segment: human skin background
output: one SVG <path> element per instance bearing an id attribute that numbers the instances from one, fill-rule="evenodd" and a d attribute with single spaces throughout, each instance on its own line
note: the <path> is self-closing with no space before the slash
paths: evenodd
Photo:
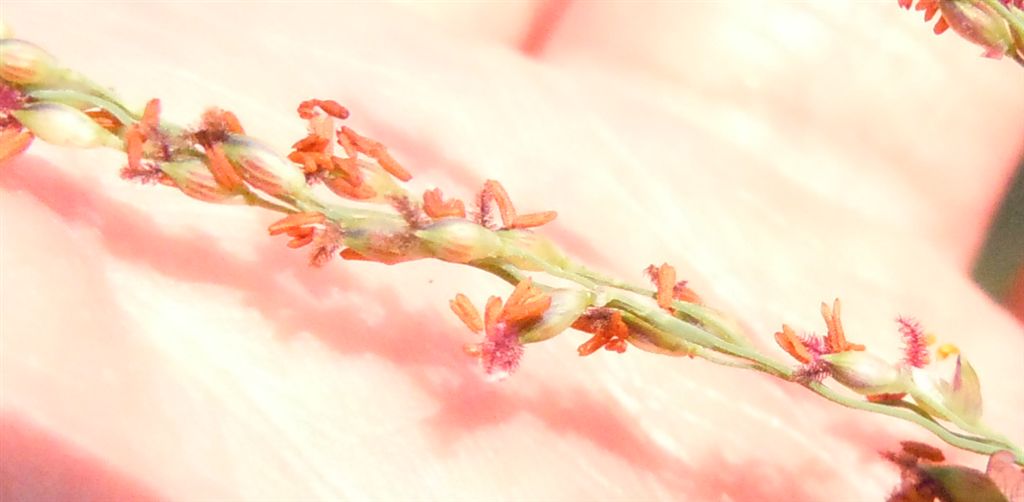
<path id="1" fill-rule="evenodd" d="M 967 271 L 996 200 L 1024 144 L 1024 72 L 1011 63 L 986 60 L 954 35 L 934 37 L 920 19 L 888 2 L 570 4 L 536 58 L 516 50 L 538 5 L 43 4 L 5 2 L 1 14 L 17 33 L 136 103 L 160 96 L 166 118 L 188 124 L 208 105 L 236 111 L 249 132 L 283 151 L 304 133 L 293 107 L 306 97 L 335 98 L 352 109 L 351 126 L 385 142 L 415 175 L 412 186 L 468 197 L 485 178 L 500 179 L 523 211 L 556 209 L 561 216 L 544 230 L 593 267 L 638 282 L 646 264 L 668 261 L 712 304 L 736 315 L 766 349 L 781 322 L 821 332 L 818 302 L 842 296 L 848 337 L 895 361 L 900 343 L 892 317 L 911 314 L 970 357 L 983 382 L 987 422 L 1022 443 L 1024 330 L 971 284 Z M 3 500 L 54 498 L 294 499 L 879 500 L 897 482 L 897 473 L 874 453 L 909 438 L 940 444 L 915 426 L 838 407 L 793 386 L 757 374 L 632 350 L 578 358 L 574 348 L 586 338 L 573 332 L 527 349 L 521 370 L 505 383 L 489 384 L 459 348 L 474 339 L 448 311 L 447 300 L 460 291 L 479 301 L 511 289 L 494 278 L 437 261 L 393 266 L 337 262 L 317 271 L 305 267 L 305 255 L 264 234 L 274 215 L 245 207 L 204 205 L 167 188 L 128 185 L 116 177 L 124 158 L 115 152 L 63 150 L 39 143 L 0 170 L 0 318 Z M 964 453 L 953 459 L 981 468 L 985 458 Z"/>

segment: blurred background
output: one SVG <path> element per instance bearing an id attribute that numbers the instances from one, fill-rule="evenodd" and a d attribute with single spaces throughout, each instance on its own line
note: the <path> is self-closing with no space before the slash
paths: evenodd
<path id="1" fill-rule="evenodd" d="M 1022 159 L 1011 182 L 1006 194 L 992 222 L 983 247 L 975 263 L 973 274 L 976 281 L 993 297 L 1005 305 L 1019 320 L 1024 321 L 1024 159 Z"/>

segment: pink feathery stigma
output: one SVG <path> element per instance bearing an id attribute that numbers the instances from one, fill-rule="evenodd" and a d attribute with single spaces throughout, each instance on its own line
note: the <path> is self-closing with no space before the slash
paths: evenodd
<path id="1" fill-rule="evenodd" d="M 480 362 L 486 374 L 497 379 L 503 379 L 515 371 L 523 355 L 524 349 L 518 338 L 517 330 L 513 329 L 504 322 L 499 322 L 488 334 L 483 342 L 479 343 Z"/>
<path id="2" fill-rule="evenodd" d="M 828 353 L 828 351 L 824 339 L 811 333 L 809 334 L 806 333 L 799 336 L 800 340 L 811 354 L 815 360 L 822 355 Z"/>
<path id="3" fill-rule="evenodd" d="M 811 382 L 820 382 L 830 375 L 830 369 L 827 363 L 821 359 L 816 359 L 798 367 L 793 374 L 793 380 L 804 383 Z"/>
<path id="4" fill-rule="evenodd" d="M 904 342 L 904 362 L 912 367 L 923 368 L 930 362 L 927 347 L 926 337 L 920 324 L 916 319 L 900 316 L 896 320 L 899 325 L 899 331 L 903 338 Z"/>

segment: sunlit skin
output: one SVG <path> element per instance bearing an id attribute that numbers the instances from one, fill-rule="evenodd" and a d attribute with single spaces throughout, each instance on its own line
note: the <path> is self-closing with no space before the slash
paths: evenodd
<path id="1" fill-rule="evenodd" d="M 707 304 L 733 314 L 765 349 L 794 362 L 771 338 L 781 324 L 824 335 L 817 304 L 841 296 L 844 334 L 894 362 L 902 356 L 896 315 L 912 316 L 970 359 L 983 384 L 986 422 L 1021 444 L 1024 380 L 1019 378 L 1024 329 L 972 284 L 967 275 L 992 211 L 1024 146 L 1024 72 L 1011 62 L 979 58 L 980 49 L 949 35 L 935 37 L 928 26 L 893 3 L 787 2 L 685 2 L 569 5 L 560 18 L 533 4 L 364 5 L 106 4 L 99 6 L 5 4 L 3 15 L 18 36 L 34 41 L 141 108 L 156 95 L 164 119 L 193 124 L 210 105 L 233 111 L 248 132 L 287 156 L 307 132 L 295 106 L 310 97 L 335 100 L 353 111 L 346 123 L 382 144 L 419 194 L 436 186 L 468 206 L 484 180 L 500 180 L 522 215 L 557 210 L 558 218 L 540 229 L 593 268 L 642 285 L 647 264 L 670 263 Z M 460 292 L 475 302 L 513 293 L 510 285 L 468 267 L 423 260 L 393 265 L 341 260 L 310 269 L 306 249 L 292 250 L 266 229 L 282 216 L 251 207 L 206 205 L 168 187 L 131 185 L 118 177 L 124 153 L 59 149 L 39 142 L 0 168 L 0 321 L 4 475 L 20 482 L 3 486 L 26 499 L 46 485 L 64 499 L 89 491 L 109 500 L 135 495 L 184 499 L 440 499 L 821 500 L 840 493 L 852 500 L 879 500 L 899 483 L 899 471 L 876 454 L 909 439 L 940 447 L 948 460 L 984 470 L 986 458 L 954 451 L 912 425 L 837 407 L 797 387 L 746 371 L 633 350 L 576 352 L 593 334 L 570 332 L 528 347 L 514 376 L 489 384 L 462 346 L 480 341 L 452 312 L 447 301 Z M 548 30 L 531 28 L 535 13 L 543 11 Z"/>

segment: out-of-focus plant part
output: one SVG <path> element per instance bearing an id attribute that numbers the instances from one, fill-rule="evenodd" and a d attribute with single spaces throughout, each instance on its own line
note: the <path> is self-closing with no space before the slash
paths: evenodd
<path id="1" fill-rule="evenodd" d="M 668 263 L 645 269 L 653 288 L 609 278 L 575 261 L 538 230 L 558 216 L 554 211 L 520 212 L 501 183 L 489 179 L 465 202 L 436 188 L 414 192 L 409 185 L 413 175 L 380 143 L 344 124 L 349 110 L 332 100 L 312 99 L 302 102 L 295 111 L 307 126 L 307 134 L 295 142 L 287 155 L 280 155 L 247 134 L 235 114 L 210 108 L 193 126 L 183 127 L 161 119 L 161 103 L 155 98 L 137 110 L 28 42 L 7 38 L 4 45 L 23 54 L 0 61 L 0 159 L 13 157 L 26 149 L 32 138 L 69 147 L 108 147 L 126 152 L 123 179 L 173 188 L 200 202 L 245 204 L 280 213 L 267 229 L 270 236 L 287 236 L 287 247 L 308 249 L 311 266 L 322 266 L 335 258 L 393 264 L 428 258 L 471 267 L 494 275 L 515 286 L 508 298 L 490 296 L 481 312 L 466 296 L 458 295 L 449 305 L 470 331 L 483 337 L 464 346 L 490 379 L 503 379 L 519 367 L 528 344 L 543 342 L 573 329 L 588 335 L 577 350 L 582 357 L 604 350 L 623 354 L 629 347 L 657 354 L 695 359 L 763 373 L 806 389 L 842 406 L 890 416 L 917 424 L 953 446 L 988 455 L 1007 450 L 1015 463 L 1024 464 L 1024 450 L 982 423 L 981 384 L 972 366 L 961 358 L 950 382 L 933 377 L 927 338 L 917 321 L 899 317 L 897 329 L 904 341 L 904 358 L 895 364 L 846 337 L 840 300 L 820 305 L 826 335 L 799 334 L 788 325 L 774 336 L 779 347 L 795 361 L 789 363 L 754 343 L 738 324 L 707 304 Z M 973 474 L 922 467 L 914 463 L 914 477 L 953 493 L 949 486 L 971 482 Z M 948 24 L 960 23 L 950 14 Z"/>
<path id="2" fill-rule="evenodd" d="M 1015 464 L 1013 454 L 1008 451 L 1002 451 L 992 454 L 987 465 L 986 473 L 1010 502 L 1024 502 L 1024 467 Z"/>
<path id="3" fill-rule="evenodd" d="M 916 0 L 899 0 L 897 4 L 906 9 L 914 8 L 924 12 L 925 21 L 931 21 L 938 12 L 939 17 L 934 27 L 934 32 L 939 35 L 950 28 L 965 39 L 983 48 L 985 57 L 998 59 L 1006 56 L 1024 66 L 1024 0 Z"/>
<path id="4" fill-rule="evenodd" d="M 888 496 L 887 502 L 917 502 L 937 500 L 943 502 L 1020 502 L 1021 492 L 1013 485 L 1015 476 L 1024 476 L 1020 467 L 1014 465 L 1008 452 L 997 452 L 990 457 L 989 467 L 986 473 L 962 466 L 943 464 L 945 457 L 940 450 L 925 444 L 905 440 L 901 445 L 901 450 L 896 452 L 882 452 L 883 457 L 899 467 L 901 475 L 900 485 Z"/>

